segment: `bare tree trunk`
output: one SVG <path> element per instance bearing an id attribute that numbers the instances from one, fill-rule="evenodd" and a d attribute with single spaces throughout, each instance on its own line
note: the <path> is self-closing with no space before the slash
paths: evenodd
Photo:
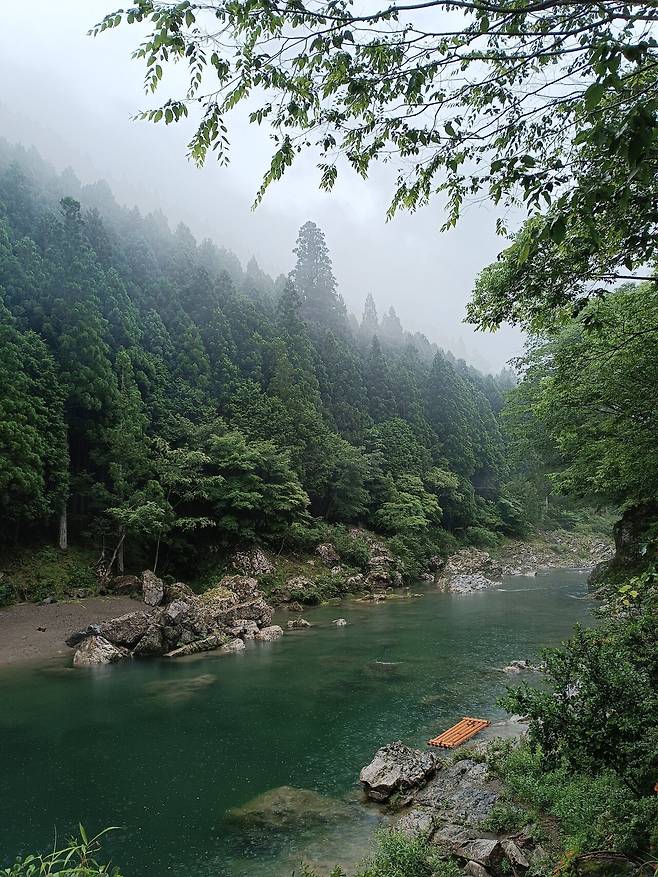
<path id="1" fill-rule="evenodd" d="M 120 575 L 124 575 L 124 542 L 123 537 L 119 545 L 117 560 L 118 571 Z"/>
<path id="2" fill-rule="evenodd" d="M 160 546 L 161 542 L 161 535 L 159 534 L 157 539 L 155 556 L 153 566 L 153 573 L 157 572 L 156 571 L 159 557 Z"/>
<path id="3" fill-rule="evenodd" d="M 67 509 L 66 502 L 61 509 L 59 524 L 59 550 L 66 551 L 68 547 Z"/>

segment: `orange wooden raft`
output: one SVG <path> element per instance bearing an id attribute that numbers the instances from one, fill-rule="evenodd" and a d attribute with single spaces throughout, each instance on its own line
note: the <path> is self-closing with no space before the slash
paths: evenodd
<path id="1" fill-rule="evenodd" d="M 481 731 L 481 730 L 490 725 L 490 721 L 482 719 L 468 717 L 464 717 L 461 721 L 435 738 L 428 741 L 428 745 L 451 749 L 455 748 Z"/>

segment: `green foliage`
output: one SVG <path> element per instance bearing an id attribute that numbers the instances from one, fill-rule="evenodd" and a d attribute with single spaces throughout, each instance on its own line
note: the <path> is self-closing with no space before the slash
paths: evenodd
<path id="1" fill-rule="evenodd" d="M 334 186 L 344 157 L 355 172 L 365 178 L 374 162 L 397 160 L 398 175 L 389 215 L 400 208 L 415 210 L 440 192 L 447 202 L 446 228 L 455 224 L 469 196 L 479 195 L 505 207 L 520 203 L 531 216 L 548 207 L 547 215 L 537 217 L 515 255 L 521 266 L 530 260 L 546 286 L 540 295 L 551 308 L 579 295 L 568 283 L 575 275 L 595 279 L 650 263 L 655 254 L 656 42 L 652 32 L 658 16 L 652 4 L 549 2 L 523 5 L 507 0 L 496 3 L 460 3 L 459 18 L 437 34 L 436 17 L 450 19 L 455 7 L 449 0 L 411 8 L 386 5 L 356 10 L 348 0 L 334 0 L 255 12 L 249 4 L 193 1 L 182 3 L 150 2 L 110 13 L 91 31 L 96 35 L 126 23 L 147 23 L 147 32 L 135 55 L 144 61 L 146 91 L 156 93 L 168 65 L 184 59 L 188 68 L 188 90 L 141 114 L 145 120 L 170 124 L 197 112 L 189 156 L 200 165 L 212 151 L 222 163 L 228 158 L 227 116 L 242 101 L 249 101 L 251 123 L 272 128 L 276 148 L 256 200 L 313 144 L 319 153 L 319 185 L 329 191 Z M 498 326 L 505 319 L 518 317 L 514 285 L 501 280 L 499 296 L 478 305 L 470 317 L 481 324 Z M 255 44 L 279 45 L 277 52 L 254 52 Z"/>
<path id="2" fill-rule="evenodd" d="M 110 864 L 99 863 L 96 857 L 100 849 L 100 840 L 108 832 L 115 829 L 108 828 L 93 837 L 89 838 L 84 828 L 79 825 L 79 837 L 70 838 L 65 847 L 59 849 L 55 848 L 50 853 L 43 855 L 31 854 L 19 859 L 11 866 L 0 871 L 4 877 L 48 877 L 55 874 L 64 877 L 121 877 L 120 869 Z"/>
<path id="3" fill-rule="evenodd" d="M 310 222 L 303 224 L 295 247 L 296 263 L 288 281 L 274 283 L 252 262 L 244 272 L 235 258 L 206 240 L 200 246 L 184 225 L 170 233 L 164 221 L 119 208 L 106 188 L 77 186 L 72 198 L 67 177 L 58 178 L 33 155 L 28 157 L 0 142 L 0 511 L 6 524 L 0 538 L 6 544 L 42 544 L 62 533 L 62 542 L 93 544 L 106 576 L 145 564 L 171 574 L 184 563 L 187 577 L 200 574 L 210 552 L 222 552 L 240 542 L 268 542 L 304 551 L 321 541 L 334 541 L 344 564 L 364 569 L 368 547 L 328 524 L 369 526 L 406 542 L 405 551 L 446 538 L 444 531 L 480 525 L 504 533 L 511 525 L 501 515 L 489 522 L 481 520 L 483 509 L 496 506 L 503 468 L 500 438 L 489 398 L 499 395 L 497 382 L 449 359 L 421 336 L 405 332 L 393 312 L 382 323 L 381 341 L 365 327 L 353 334 L 334 276 L 322 230 Z"/>
<path id="4" fill-rule="evenodd" d="M 541 750 L 524 742 L 520 745 L 502 745 L 489 750 L 489 767 L 504 781 L 506 793 L 528 808 L 536 818 L 548 813 L 557 819 L 563 849 L 581 852 L 604 849 L 625 853 L 634 853 L 639 849 L 648 848 L 653 826 L 658 815 L 658 800 L 653 796 L 638 798 L 612 771 L 604 771 L 596 775 L 578 773 L 563 764 L 548 770 Z"/>
<path id="5" fill-rule="evenodd" d="M 480 828 L 486 831 L 497 833 L 519 831 L 525 826 L 532 821 L 532 814 L 524 808 L 514 803 L 503 801 L 498 801 L 492 809 L 488 817 L 480 823 Z"/>
<path id="6" fill-rule="evenodd" d="M 357 873 L 354 877 L 432 877 L 434 871 L 429 859 L 429 846 L 427 840 L 423 837 L 409 837 L 402 832 L 391 830 L 382 830 L 377 835 L 375 853 Z M 441 877 L 449 877 L 449 872 L 445 872 Z"/>
<path id="7" fill-rule="evenodd" d="M 619 593 L 600 624 L 592 629 L 577 629 L 565 647 L 545 652 L 547 685 L 537 688 L 524 685 L 509 693 L 504 702 L 507 709 L 530 716 L 530 739 L 541 745 L 544 761 L 551 766 L 568 765 L 571 769 L 594 775 L 601 771 L 613 772 L 637 794 L 648 794 L 653 787 L 658 768 L 658 656 L 655 646 L 658 639 L 658 573 L 649 572 L 633 580 L 633 584 Z"/>

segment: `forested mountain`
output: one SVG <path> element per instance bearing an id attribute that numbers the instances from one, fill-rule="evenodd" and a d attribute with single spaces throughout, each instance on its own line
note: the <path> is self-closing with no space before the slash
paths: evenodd
<path id="1" fill-rule="evenodd" d="M 0 493 L 2 540 L 49 539 L 90 540 L 105 544 L 108 558 L 122 570 L 125 552 L 148 550 L 171 558 L 245 541 L 279 539 L 314 516 L 341 523 L 359 522 L 430 551 L 440 546 L 445 533 L 512 532 L 519 524 L 517 508 L 502 493 L 507 476 L 503 445 L 496 418 L 512 376 L 486 377 L 431 345 L 424 337 L 405 332 L 393 308 L 379 320 L 374 299 L 369 295 L 361 323 L 350 317 L 340 295 L 323 234 L 312 221 L 300 228 L 291 275 L 273 282 L 252 259 L 244 271 L 235 256 L 208 240 L 198 243 L 184 225 L 171 232 L 163 216 L 119 208 L 105 183 L 82 187 L 70 171 L 58 176 L 34 154 L 1 144 L 0 153 Z"/>

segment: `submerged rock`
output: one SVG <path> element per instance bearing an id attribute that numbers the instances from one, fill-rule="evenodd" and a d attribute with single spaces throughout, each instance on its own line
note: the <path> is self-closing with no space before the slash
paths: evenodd
<path id="1" fill-rule="evenodd" d="M 73 658 L 73 663 L 76 667 L 100 665 L 105 665 L 118 662 L 129 656 L 128 650 L 114 645 L 101 636 L 96 635 L 85 638 L 77 650 Z"/>
<path id="2" fill-rule="evenodd" d="M 322 795 L 316 791 L 286 786 L 282 786 L 262 793 L 241 807 L 229 811 L 230 817 L 249 827 L 275 830 L 329 822 L 349 818 L 352 809 L 344 802 Z"/>
<path id="3" fill-rule="evenodd" d="M 437 759 L 433 753 L 410 748 L 398 742 L 379 748 L 370 764 L 363 768 L 360 774 L 360 780 L 367 796 L 375 801 L 387 801 L 394 793 L 421 787 L 433 776 L 437 768 Z"/>
<path id="4" fill-rule="evenodd" d="M 216 682 L 218 677 L 213 674 L 203 674 L 193 677 L 158 680 L 146 684 L 146 692 L 150 695 L 161 697 L 166 700 L 172 702 L 185 701 Z"/>
<path id="5" fill-rule="evenodd" d="M 339 619 L 335 619 L 332 623 L 338 627 L 347 625 L 347 621 L 343 618 L 337 618 Z"/>
<path id="6" fill-rule="evenodd" d="M 151 570 L 145 570 L 142 575 L 142 591 L 144 603 L 151 606 L 156 606 L 160 604 L 164 597 L 164 585 L 162 579 L 158 578 Z"/>

